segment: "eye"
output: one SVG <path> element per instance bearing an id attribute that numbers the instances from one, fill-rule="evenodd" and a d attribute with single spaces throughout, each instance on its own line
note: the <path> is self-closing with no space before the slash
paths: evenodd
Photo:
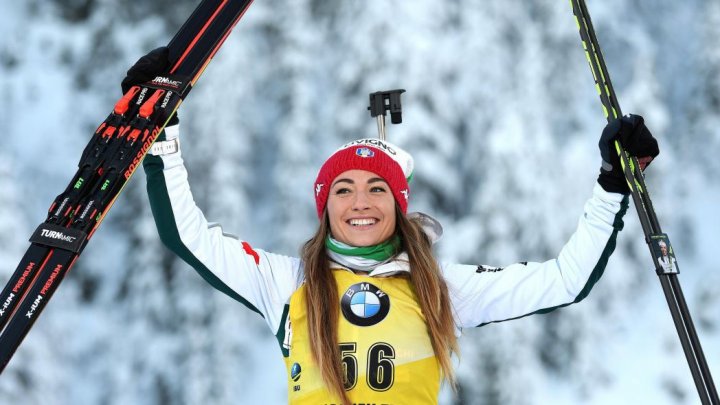
<path id="1" fill-rule="evenodd" d="M 337 188 L 334 192 L 334 194 L 346 194 L 351 192 L 351 190 L 349 188 L 345 187 L 339 187 L 341 188 Z"/>
<path id="2" fill-rule="evenodd" d="M 381 186 L 374 186 L 369 190 L 373 193 L 383 193 L 387 191 L 385 187 Z"/>

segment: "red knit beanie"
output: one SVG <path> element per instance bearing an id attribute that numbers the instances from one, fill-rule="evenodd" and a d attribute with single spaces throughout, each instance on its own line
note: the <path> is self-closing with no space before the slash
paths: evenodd
<path id="1" fill-rule="evenodd" d="M 341 147 L 325 161 L 318 174 L 315 184 L 315 197 L 318 217 L 322 219 L 329 193 L 330 186 L 336 177 L 347 170 L 364 170 L 377 174 L 387 182 L 395 198 L 403 213 L 407 212 L 409 196 L 409 188 L 408 184 L 412 176 L 413 168 L 413 159 L 407 152 L 388 142 L 378 139 L 361 139 L 349 143 Z"/>

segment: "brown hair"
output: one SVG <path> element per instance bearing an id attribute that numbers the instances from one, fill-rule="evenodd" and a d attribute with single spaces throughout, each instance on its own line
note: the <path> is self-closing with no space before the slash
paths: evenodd
<path id="1" fill-rule="evenodd" d="M 330 392 L 340 398 L 344 404 L 350 404 L 344 386 L 344 374 L 341 364 L 337 333 L 338 328 L 339 302 L 336 282 L 329 268 L 329 260 L 325 249 L 325 240 L 330 231 L 328 216 L 326 211 L 315 235 L 304 244 L 302 251 L 302 258 L 304 262 L 305 280 L 306 308 L 312 356 L 318 365 L 324 382 Z M 396 234 L 401 237 L 402 251 L 407 253 L 411 270 L 410 279 L 414 287 L 420 307 L 425 318 L 431 342 L 444 378 L 455 388 L 455 379 L 451 361 L 452 354 L 459 352 L 447 285 L 442 277 L 439 266 L 432 253 L 431 243 L 418 222 L 407 218 L 396 204 Z"/>

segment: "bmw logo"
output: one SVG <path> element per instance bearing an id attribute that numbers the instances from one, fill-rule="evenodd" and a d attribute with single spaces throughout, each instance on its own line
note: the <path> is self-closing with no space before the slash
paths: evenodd
<path id="1" fill-rule="evenodd" d="M 343 295 L 341 301 L 341 310 L 346 320 L 355 325 L 360 326 L 372 326 L 382 321 L 388 314 L 390 307 L 390 300 L 388 295 L 375 286 L 369 283 L 358 283 L 349 287 Z"/>
<path id="2" fill-rule="evenodd" d="M 292 380 L 296 382 L 300 379 L 301 375 L 301 368 L 299 364 L 300 363 L 294 363 L 291 368 L 290 373 Z"/>

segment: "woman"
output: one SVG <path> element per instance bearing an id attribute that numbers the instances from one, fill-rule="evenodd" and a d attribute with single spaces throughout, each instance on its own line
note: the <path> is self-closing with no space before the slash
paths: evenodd
<path id="1" fill-rule="evenodd" d="M 248 243 L 223 234 L 221 227 L 209 225 L 193 200 L 177 138 L 179 133 L 175 118 L 144 163 L 151 205 L 161 240 L 216 288 L 261 314 L 279 341 L 288 371 L 289 402 L 300 404 L 347 404 L 356 403 L 417 404 L 436 403 L 441 379 L 455 383 L 450 357 L 458 351 L 457 338 L 461 329 L 545 312 L 582 300 L 602 274 L 615 242 L 627 205 L 628 188 L 612 145 L 618 138 L 631 154 L 644 157 L 644 165 L 658 154 L 657 144 L 639 116 L 627 116 L 606 126 L 600 142 L 603 165 L 591 198 L 587 202 L 577 228 L 557 258 L 541 263 L 520 262 L 504 268 L 438 263 L 432 255 L 431 245 L 440 237 L 440 226 L 428 216 L 407 212 L 414 159 L 396 145 L 375 139 L 362 139 L 348 143 L 336 151 L 321 167 L 313 187 L 319 224 L 316 234 L 305 244 L 299 258 L 281 256 L 252 247 Z M 167 52 L 159 48 L 142 58 L 129 72 L 123 87 L 147 81 L 167 66 Z"/>

